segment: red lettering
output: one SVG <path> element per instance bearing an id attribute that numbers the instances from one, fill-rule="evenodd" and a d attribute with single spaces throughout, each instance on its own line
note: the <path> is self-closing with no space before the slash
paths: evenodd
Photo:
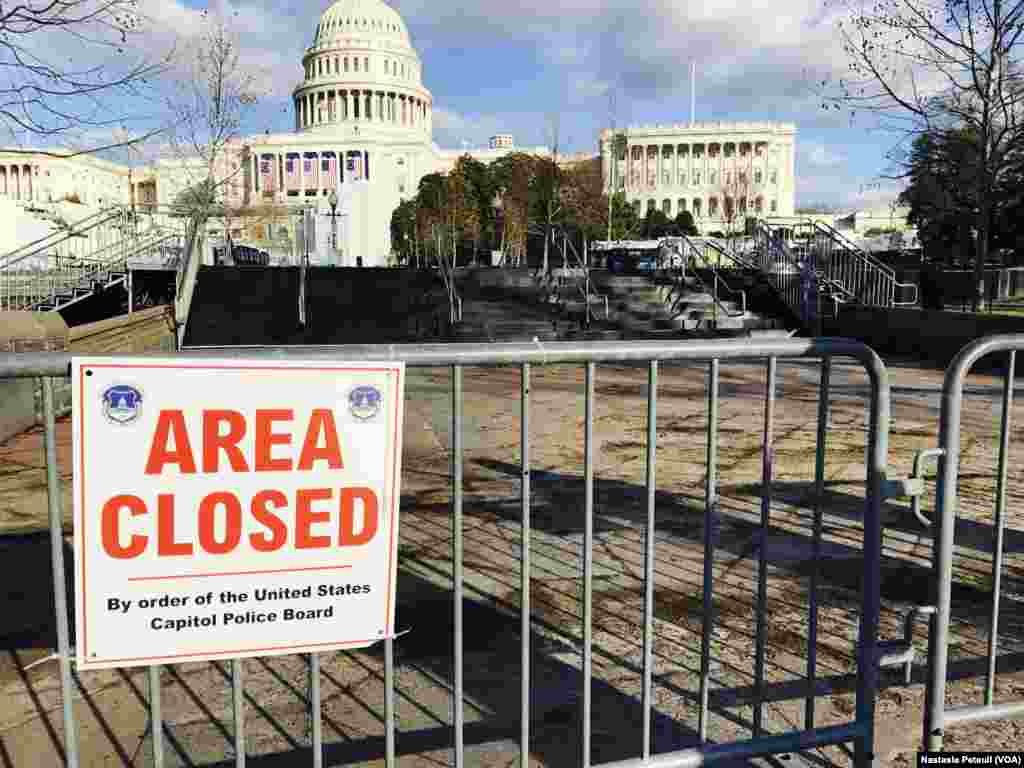
<path id="1" fill-rule="evenodd" d="M 288 501 L 286 495 L 280 491 L 270 490 L 264 490 L 256 494 L 251 503 L 251 514 L 257 522 L 269 529 L 270 533 L 251 533 L 248 539 L 253 549 L 260 552 L 271 552 L 280 549 L 285 543 L 287 539 L 287 527 L 281 519 L 267 508 L 270 503 L 277 508 L 286 506 Z"/>
<path id="2" fill-rule="evenodd" d="M 193 554 L 194 549 L 191 543 L 175 541 L 175 506 L 173 494 L 158 494 L 158 556 L 184 556 Z"/>
<path id="3" fill-rule="evenodd" d="M 332 411 L 328 409 L 314 409 L 311 416 L 297 466 L 297 470 L 310 470 L 314 461 L 327 460 L 329 468 L 338 469 L 343 469 L 340 443 Z M 325 446 L 319 447 L 321 431 L 324 436 Z"/>
<path id="4" fill-rule="evenodd" d="M 200 503 L 198 517 L 199 541 L 202 548 L 210 554 L 225 554 L 234 550 L 239 543 L 242 531 L 242 510 L 238 498 L 230 492 L 215 492 L 204 497 Z M 226 512 L 225 537 L 224 542 L 218 542 L 215 537 L 216 510 L 222 506 Z"/>
<path id="5" fill-rule="evenodd" d="M 310 507 L 314 501 L 331 499 L 332 494 L 331 489 L 306 489 L 296 491 L 296 534 L 295 545 L 297 549 L 308 548 L 325 548 L 330 546 L 330 536 L 315 536 L 311 535 L 310 529 L 313 524 L 329 521 L 330 511 L 315 511 Z"/>
<path id="6" fill-rule="evenodd" d="M 291 421 L 294 417 L 294 411 L 290 409 L 280 410 L 256 410 L 255 451 L 255 471 L 289 471 L 293 468 L 291 458 L 272 458 L 272 446 L 277 445 L 291 445 L 291 433 L 283 434 L 272 432 L 273 422 L 278 421 Z"/>
<path id="7" fill-rule="evenodd" d="M 102 546 L 109 556 L 116 559 L 129 559 L 139 556 L 144 552 L 148 540 L 145 536 L 134 534 L 130 537 L 127 547 L 120 544 L 119 515 L 121 510 L 126 508 L 131 516 L 143 515 L 147 513 L 145 502 L 137 496 L 126 494 L 122 494 L 113 497 L 104 504 L 101 514 Z"/>
<path id="8" fill-rule="evenodd" d="M 228 410 L 203 411 L 203 471 L 208 473 L 217 472 L 219 467 L 219 450 L 223 450 L 233 471 L 238 472 L 249 472 L 244 455 L 238 446 L 246 431 L 245 419 L 240 412 Z M 224 435 L 220 435 L 220 425 L 223 421 L 228 424 L 228 432 Z"/>
<path id="9" fill-rule="evenodd" d="M 340 511 L 339 532 L 338 546 L 356 546 L 365 544 L 371 540 L 377 532 L 378 526 L 379 507 L 377 497 L 372 489 L 364 487 L 341 488 L 339 507 Z M 355 503 L 357 499 L 362 501 L 363 515 L 363 524 L 361 530 L 356 534 L 355 527 Z"/>
<path id="10" fill-rule="evenodd" d="M 196 472 L 195 462 L 188 436 L 182 410 L 160 410 L 144 473 L 149 475 L 160 474 L 166 464 L 177 464 L 181 473 L 192 474 Z M 168 444 L 173 437 L 173 450 Z"/>

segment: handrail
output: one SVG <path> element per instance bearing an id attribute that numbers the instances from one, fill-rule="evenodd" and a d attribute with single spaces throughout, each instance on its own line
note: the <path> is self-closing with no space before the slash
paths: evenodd
<path id="1" fill-rule="evenodd" d="M 6 270 L 18 263 L 37 254 L 41 251 L 55 247 L 66 241 L 79 236 L 110 222 L 124 215 L 125 210 L 119 206 L 102 210 L 57 229 L 42 238 L 19 247 L 7 253 L 0 256 L 0 270 Z"/>
<path id="2" fill-rule="evenodd" d="M 3 302 L 5 308 L 14 310 L 25 309 L 55 303 L 55 297 L 69 291 L 73 293 L 81 285 L 105 274 L 127 270 L 127 261 L 133 257 L 180 236 L 176 231 L 162 228 L 157 231 L 150 230 L 145 237 L 127 236 L 111 245 L 102 247 L 99 252 L 114 250 L 115 256 L 93 257 L 65 257 L 60 268 L 29 272 L 3 272 L 4 284 L 7 290 Z"/>
<path id="3" fill-rule="evenodd" d="M 874 257 L 871 253 L 861 248 L 841 232 L 825 222 L 814 220 L 809 220 L 813 224 L 814 228 L 824 232 L 832 239 L 844 245 L 875 266 L 895 276 L 895 270 L 888 265 Z"/>
<path id="4" fill-rule="evenodd" d="M 740 317 L 746 314 L 746 294 L 744 290 L 731 288 L 720 276 L 716 268 L 711 266 L 712 276 L 716 282 L 710 290 L 695 268 L 691 268 L 691 274 L 705 292 L 710 294 L 714 303 L 718 306 L 727 317 Z M 718 297 L 716 288 L 719 283 L 731 294 L 739 293 L 741 300 L 741 312 L 730 312 Z M 695 261 L 698 256 L 703 261 L 703 255 L 689 237 L 681 234 L 680 239 L 690 248 L 690 260 Z M 686 272 L 684 267 L 683 273 L 674 282 L 673 289 L 685 286 Z M 671 311 L 675 311 L 676 306 L 682 301 L 683 296 L 679 296 L 672 303 Z M 674 289 L 669 295 L 669 301 L 672 297 Z M 684 265 L 687 259 L 684 255 Z"/>
<path id="5" fill-rule="evenodd" d="M 572 268 L 582 270 L 582 280 L 578 275 L 575 279 L 577 289 L 584 299 L 585 311 L 585 323 L 590 324 L 590 300 L 591 296 L 603 301 L 605 309 L 605 321 L 610 319 L 609 301 L 607 295 L 595 289 L 593 283 L 590 279 L 590 267 L 584 261 L 576 249 L 574 244 L 563 228 L 556 225 L 552 229 L 552 233 L 561 233 L 567 248 L 567 252 L 571 254 L 571 259 L 566 260 L 572 262 Z"/>

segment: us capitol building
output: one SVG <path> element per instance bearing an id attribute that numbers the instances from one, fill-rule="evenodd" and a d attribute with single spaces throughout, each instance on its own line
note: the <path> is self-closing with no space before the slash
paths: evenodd
<path id="1" fill-rule="evenodd" d="M 550 155 L 549 149 L 516 147 L 511 135 L 494 136 L 486 150 L 441 150 L 432 140 L 434 100 L 424 83 L 422 65 L 401 15 L 381 0 L 338 0 L 323 13 L 302 59 L 303 80 L 293 90 L 294 132 L 252 136 L 234 141 L 221 159 L 227 205 L 250 213 L 232 223 L 234 239 L 268 244 L 293 238 L 297 217 L 288 213 L 314 208 L 318 261 L 340 265 L 385 266 L 390 258 L 390 215 L 403 199 L 413 197 L 424 174 L 449 171 L 464 153 L 486 163 L 514 151 Z M 767 216 L 793 215 L 795 125 L 767 123 L 703 123 L 695 125 L 629 128 L 613 143 L 611 131 L 603 130 L 598 143 L 606 188 L 620 189 L 641 213 L 655 206 L 673 217 L 681 210 L 691 211 L 702 230 L 715 229 L 727 204 Z M 83 156 L 64 158 L 23 151 L 17 153 L 0 151 L 0 198 L 46 203 L 72 199 L 85 207 L 131 203 L 144 208 L 171 204 L 181 191 L 198 180 L 190 174 L 187 160 L 161 160 L 148 167 L 133 169 Z M 597 157 L 589 153 L 560 158 L 566 165 Z M 336 203 L 333 219 L 328 203 L 334 191 Z M 334 238 L 326 241 L 323 233 L 329 229 Z"/>

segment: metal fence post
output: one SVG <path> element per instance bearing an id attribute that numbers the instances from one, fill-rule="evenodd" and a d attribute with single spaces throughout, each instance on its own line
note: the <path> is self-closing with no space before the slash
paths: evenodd
<path id="1" fill-rule="evenodd" d="M 47 490 L 55 614 L 61 682 L 65 757 L 68 768 L 77 768 L 79 764 L 78 735 L 73 709 L 73 684 L 71 668 L 72 663 L 69 636 L 68 608 L 64 556 L 62 497 L 60 482 L 57 469 L 55 413 L 52 378 L 43 376 L 42 383 Z"/>
<path id="2" fill-rule="evenodd" d="M 643 709 L 643 739 L 642 758 L 650 758 L 651 749 L 652 665 L 652 650 L 654 635 L 655 549 L 655 511 L 656 489 L 655 484 L 657 388 L 658 362 L 654 359 L 649 363 L 648 376 L 648 391 L 646 469 L 647 508 L 644 557 L 644 583 L 643 678 L 642 705 Z"/>
<path id="3" fill-rule="evenodd" d="M 701 651 L 701 672 L 699 698 L 698 738 L 703 745 L 707 738 L 709 689 L 712 634 L 714 624 L 713 583 L 714 574 L 713 570 L 718 519 L 717 478 L 719 359 L 713 359 L 710 363 L 707 390 L 708 426 L 706 450 L 707 466 L 705 490 L 704 546 Z"/>
<path id="4" fill-rule="evenodd" d="M 1011 417 L 1016 357 L 1016 350 L 1010 350 L 1007 369 L 1004 380 L 1000 434 L 1000 449 L 999 453 L 995 510 L 992 574 L 993 589 L 988 646 L 988 665 L 986 679 L 985 704 L 991 706 L 994 698 L 1000 605 L 1006 502 L 1007 465 L 1009 456 Z"/>
<path id="5" fill-rule="evenodd" d="M 531 584 L 530 539 L 531 533 L 530 500 L 529 406 L 530 364 L 524 363 L 521 367 L 521 509 L 522 516 L 521 551 L 521 663 L 520 768 L 529 768 L 531 665 L 531 646 L 530 642 L 531 624 Z"/>

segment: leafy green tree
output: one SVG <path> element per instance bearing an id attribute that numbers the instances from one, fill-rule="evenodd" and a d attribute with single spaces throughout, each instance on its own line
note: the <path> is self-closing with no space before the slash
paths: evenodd
<path id="1" fill-rule="evenodd" d="M 625 192 L 616 192 L 612 198 L 612 215 L 611 240 L 626 240 L 639 236 L 640 229 L 642 223 L 637 214 L 635 207 L 626 200 Z"/>
<path id="2" fill-rule="evenodd" d="M 678 213 L 673 222 L 676 232 L 686 235 L 695 236 L 699 234 L 696 224 L 690 211 L 684 210 Z"/>
<path id="3" fill-rule="evenodd" d="M 390 225 L 392 249 L 397 256 L 400 263 L 412 263 L 416 249 L 416 200 L 410 199 L 402 201 L 392 214 Z"/>
<path id="4" fill-rule="evenodd" d="M 640 228 L 640 235 L 642 239 L 658 239 L 670 235 L 673 230 L 673 222 L 661 209 L 649 209 Z"/>
<path id="5" fill-rule="evenodd" d="M 976 133 L 966 128 L 921 133 L 915 140 L 909 153 L 902 159 L 908 184 L 898 200 L 909 207 L 908 221 L 918 227 L 919 238 L 924 246 L 952 254 L 962 244 L 973 252 L 971 230 L 977 223 L 978 212 L 976 203 L 978 147 Z M 991 191 L 988 205 L 989 213 L 986 226 L 990 248 L 1016 247 L 1018 243 L 1022 201 L 1021 186 L 1024 163 L 1019 156 Z"/>

